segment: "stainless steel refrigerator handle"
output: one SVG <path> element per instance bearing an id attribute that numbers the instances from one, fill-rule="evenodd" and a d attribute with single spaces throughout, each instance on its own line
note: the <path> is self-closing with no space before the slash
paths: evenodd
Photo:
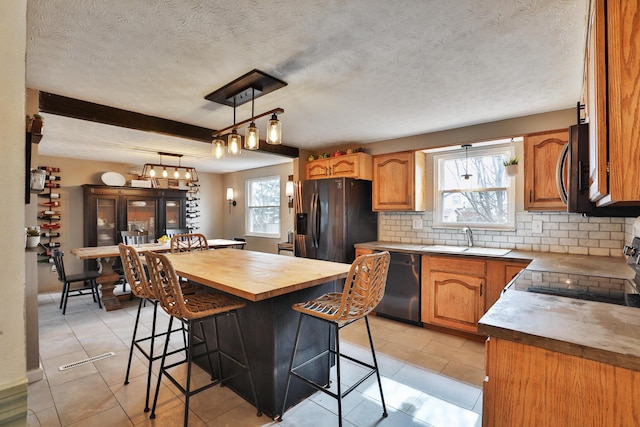
<path id="1" fill-rule="evenodd" d="M 321 215 L 320 208 L 319 197 L 319 193 L 316 193 L 316 199 L 315 214 L 316 218 L 315 223 L 315 230 L 316 248 L 319 248 L 320 232 Z"/>
<path id="2" fill-rule="evenodd" d="M 565 163 L 570 161 L 568 157 L 569 143 L 566 143 L 563 147 L 558 158 L 556 166 L 556 184 L 560 199 L 561 199 L 562 203 L 567 204 L 567 198 L 568 190 L 563 171 Z"/>
<path id="3" fill-rule="evenodd" d="M 316 218 L 317 210 L 317 193 L 313 193 L 311 200 L 311 219 L 310 217 L 312 247 L 317 247 L 316 238 L 316 225 L 317 217 Z"/>

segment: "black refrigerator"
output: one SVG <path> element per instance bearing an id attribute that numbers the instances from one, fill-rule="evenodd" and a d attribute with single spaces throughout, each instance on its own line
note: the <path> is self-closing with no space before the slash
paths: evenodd
<path id="1" fill-rule="evenodd" d="M 377 240 L 377 212 L 372 212 L 372 189 L 370 181 L 352 179 L 348 178 L 331 178 L 333 179 L 310 180 L 301 181 L 302 212 L 296 213 L 296 241 L 295 250 L 296 256 L 339 262 L 350 263 L 355 259 L 355 244 L 364 242 Z"/>

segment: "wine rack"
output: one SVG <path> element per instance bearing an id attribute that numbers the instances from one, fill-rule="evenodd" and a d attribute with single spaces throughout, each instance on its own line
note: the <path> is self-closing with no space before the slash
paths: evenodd
<path id="1" fill-rule="evenodd" d="M 194 231 L 199 229 L 200 209 L 199 205 L 200 203 L 200 185 L 192 182 L 187 184 L 188 188 L 187 194 L 186 209 L 186 225 L 190 232 L 194 232 Z"/>
<path id="2" fill-rule="evenodd" d="M 49 166 L 39 166 L 39 169 L 46 171 L 45 186 L 45 190 L 39 194 L 38 211 L 37 219 L 39 220 L 40 233 L 40 240 L 38 256 L 38 262 L 43 263 L 52 263 L 51 253 L 53 248 L 60 247 L 60 242 L 56 240 L 60 237 L 61 217 L 60 205 L 61 206 L 59 189 L 61 186 L 60 168 Z"/>

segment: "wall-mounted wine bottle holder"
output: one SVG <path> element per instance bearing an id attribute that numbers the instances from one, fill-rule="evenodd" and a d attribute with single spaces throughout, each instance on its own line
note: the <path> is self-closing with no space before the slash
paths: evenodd
<path id="1" fill-rule="evenodd" d="M 61 217 L 60 205 L 61 206 L 59 189 L 61 186 L 60 168 L 49 166 L 38 166 L 41 175 L 44 174 L 44 191 L 38 194 L 39 199 L 38 204 L 38 213 L 37 217 L 39 221 L 40 231 L 40 249 L 38 262 L 47 263 L 52 263 L 51 252 L 53 248 L 60 247 L 60 242 L 56 240 L 60 237 Z"/>

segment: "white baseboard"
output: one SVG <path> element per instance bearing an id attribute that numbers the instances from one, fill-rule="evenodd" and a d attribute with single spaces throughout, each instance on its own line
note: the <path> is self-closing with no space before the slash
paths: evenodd
<path id="1" fill-rule="evenodd" d="M 27 379 L 24 378 L 13 383 L 5 384 L 0 384 L 0 425 L 26 425 L 27 411 Z"/>

